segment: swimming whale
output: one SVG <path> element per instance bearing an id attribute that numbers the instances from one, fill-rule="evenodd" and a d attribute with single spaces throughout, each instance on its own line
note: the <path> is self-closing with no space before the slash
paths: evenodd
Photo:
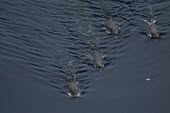
<path id="1" fill-rule="evenodd" d="M 148 27 L 149 34 L 148 35 L 152 38 L 160 38 L 160 36 L 157 28 L 155 23 L 156 21 L 157 20 L 152 20 L 149 22 L 148 20 L 144 20 L 144 22 L 148 24 L 147 28 Z"/>
<path id="2" fill-rule="evenodd" d="M 67 94 L 70 96 L 72 96 L 76 97 L 80 96 L 80 92 L 79 87 L 77 83 L 72 81 L 73 82 L 69 82 L 67 86 L 68 92 Z"/>
<path id="3" fill-rule="evenodd" d="M 118 28 L 112 18 L 112 16 L 109 16 L 107 20 L 107 24 L 106 25 L 107 29 L 111 32 L 112 35 L 118 35 Z"/>
<path id="4" fill-rule="evenodd" d="M 94 66 L 97 68 L 101 68 L 104 67 L 103 61 L 101 55 L 100 54 L 95 47 L 92 47 L 92 54 L 94 62 Z"/>
<path id="5" fill-rule="evenodd" d="M 79 97 L 81 93 L 80 94 L 80 89 L 77 83 L 72 81 L 73 82 L 69 82 L 67 86 L 68 92 L 67 93 L 68 95 L 76 98 L 76 103 L 78 101 L 78 97 Z"/>

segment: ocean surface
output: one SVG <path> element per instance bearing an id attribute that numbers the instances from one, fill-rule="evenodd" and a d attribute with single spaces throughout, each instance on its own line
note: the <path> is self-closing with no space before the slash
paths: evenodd
<path id="1" fill-rule="evenodd" d="M 170 0 L 0 0 L 0 113 L 170 113 Z M 74 97 L 67 95 L 68 91 L 67 86 L 67 79 L 70 75 L 74 77 L 74 80 L 80 88 L 81 95 L 77 99 L 77 103 Z M 160 35 L 160 39 L 153 39 L 148 36 L 147 24 L 143 21 L 151 19 L 156 20 L 156 24 Z M 95 68 L 92 51 L 92 45 L 96 46 L 98 53 L 101 55 L 104 65 L 103 69 Z M 107 31 L 106 25 L 108 16 L 111 16 L 116 24 L 119 32 L 117 36 L 113 35 Z"/>

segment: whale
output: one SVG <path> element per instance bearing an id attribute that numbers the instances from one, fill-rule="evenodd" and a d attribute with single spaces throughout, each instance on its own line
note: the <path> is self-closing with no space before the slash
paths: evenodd
<path id="1" fill-rule="evenodd" d="M 73 81 L 71 82 L 69 82 L 67 86 L 68 92 L 66 93 L 70 96 L 75 98 L 77 103 L 78 100 L 78 96 L 79 97 L 81 93 L 80 94 L 80 89 L 78 85 L 79 84 Z"/>
<path id="2" fill-rule="evenodd" d="M 77 83 L 73 81 L 69 82 L 67 86 L 68 92 L 67 94 L 70 96 L 76 97 L 80 96 L 80 92 L 79 87 Z"/>
<path id="3" fill-rule="evenodd" d="M 112 18 L 112 16 L 109 16 L 107 20 L 106 26 L 108 30 L 109 30 L 112 35 L 118 35 L 118 28 Z"/>
<path id="4" fill-rule="evenodd" d="M 155 25 L 156 20 L 152 20 L 149 22 L 148 20 L 144 20 L 145 23 L 147 23 L 148 32 L 150 33 L 148 33 L 149 37 L 154 38 L 160 38 L 160 37 L 156 24 Z"/>
<path id="5" fill-rule="evenodd" d="M 101 68 L 104 67 L 103 61 L 101 55 L 100 54 L 95 47 L 92 47 L 92 54 L 94 62 L 94 66 L 97 68 Z"/>

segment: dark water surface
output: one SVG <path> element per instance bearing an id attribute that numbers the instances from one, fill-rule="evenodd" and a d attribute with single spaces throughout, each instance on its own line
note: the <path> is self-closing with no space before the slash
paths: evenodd
<path id="1" fill-rule="evenodd" d="M 0 92 L 0 113 L 170 113 L 170 25 L 170 0 L 162 0 L 111 0 L 0 0 Z M 79 83 L 81 94 L 76 103 L 75 99 L 67 95 L 66 81 L 69 67 L 75 78 L 75 81 Z M 160 33 L 160 39 L 157 40 L 149 38 L 147 34 L 146 25 L 142 20 L 152 18 L 156 19 L 156 24 Z M 97 45 L 97 50 L 101 55 L 103 59 L 105 67 L 102 69 L 95 69 L 91 56 L 90 43 Z M 108 15 L 112 15 L 116 23 L 120 28 L 117 38 L 106 32 L 105 26 Z"/>

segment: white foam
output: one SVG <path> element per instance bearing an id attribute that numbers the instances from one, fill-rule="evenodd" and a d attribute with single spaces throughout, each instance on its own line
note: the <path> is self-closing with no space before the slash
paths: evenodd
<path id="1" fill-rule="evenodd" d="M 148 81 L 152 80 L 149 78 L 144 79 L 147 81 Z"/>

